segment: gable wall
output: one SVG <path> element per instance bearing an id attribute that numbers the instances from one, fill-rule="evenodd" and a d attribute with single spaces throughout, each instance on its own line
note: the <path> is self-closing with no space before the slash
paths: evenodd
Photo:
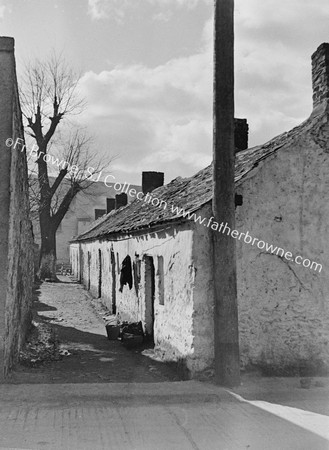
<path id="1" fill-rule="evenodd" d="M 243 196 L 243 205 L 236 208 L 236 229 L 241 233 L 248 233 L 251 237 L 244 242 L 244 235 L 237 241 L 237 276 L 239 319 L 240 353 L 242 367 L 258 366 L 272 372 L 285 373 L 295 373 L 300 370 L 310 370 L 319 373 L 329 369 L 329 285 L 327 273 L 329 269 L 329 148 L 326 140 L 329 130 L 329 126 L 324 124 L 319 135 L 305 137 L 290 147 L 280 150 L 258 166 L 235 192 Z M 212 233 L 217 232 L 195 223 L 193 259 L 196 270 L 194 295 L 194 325 L 195 361 L 200 353 L 207 362 L 204 366 L 212 365 L 214 340 L 213 329 L 213 306 L 214 302 L 211 267 L 212 263 Z M 282 251 L 278 251 L 278 255 L 257 247 L 257 240 L 251 245 L 253 238 L 290 252 L 295 256 L 300 255 L 305 259 L 322 264 L 322 269 L 313 270 L 281 257 Z M 212 214 L 209 203 L 195 214 L 208 221 Z"/>
<path id="2" fill-rule="evenodd" d="M 237 240 L 239 320 L 240 327 L 240 352 L 244 365 L 256 365 L 283 370 L 290 370 L 295 367 L 308 366 L 319 371 L 323 365 L 329 366 L 329 285 L 328 281 L 329 259 L 329 241 L 328 237 L 329 225 L 329 148 L 325 138 L 329 126 L 324 124 L 323 135 L 319 134 L 316 140 L 323 138 L 322 149 L 310 136 L 302 138 L 293 146 L 281 150 L 261 164 L 253 176 L 243 182 L 242 186 L 238 187 L 237 192 L 243 196 L 243 205 L 237 208 L 236 228 L 241 232 L 248 232 L 252 236 L 297 255 L 322 264 L 323 268 L 320 273 L 256 247 L 257 241 L 252 245 Z"/>

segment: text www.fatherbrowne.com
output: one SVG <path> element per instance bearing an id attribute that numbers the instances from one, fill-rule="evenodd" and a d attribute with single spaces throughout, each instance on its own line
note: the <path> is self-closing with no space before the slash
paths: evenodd
<path id="1" fill-rule="evenodd" d="M 174 217 L 181 217 L 192 221 L 218 232 L 226 235 L 243 242 L 255 246 L 266 253 L 275 255 L 282 259 L 285 258 L 285 260 L 294 262 L 298 265 L 311 269 L 320 273 L 322 269 L 322 264 L 306 259 L 299 255 L 295 256 L 289 251 L 286 251 L 282 248 L 275 246 L 257 238 L 251 236 L 248 231 L 244 233 L 235 229 L 231 230 L 228 223 L 219 223 L 214 220 L 214 217 L 206 218 L 173 204 L 170 205 L 170 210 Z M 169 205 L 165 200 L 156 197 L 149 193 L 145 195 L 141 192 L 137 192 L 136 189 L 130 188 L 130 184 L 126 183 L 122 184 L 118 182 L 115 182 L 115 178 L 113 175 L 109 175 L 113 182 L 113 188 L 118 192 L 123 192 L 132 197 L 136 197 L 138 200 L 156 207 L 167 210 Z M 108 186 L 106 182 L 104 183 Z"/>
<path id="2" fill-rule="evenodd" d="M 285 258 L 285 260 L 294 262 L 298 265 L 311 269 L 320 273 L 322 270 L 322 264 L 310 260 L 299 255 L 295 256 L 290 252 L 259 239 L 251 236 L 248 231 L 244 232 L 240 232 L 235 229 L 231 229 L 228 224 L 223 222 L 219 223 L 214 221 L 214 217 L 206 218 L 186 210 L 173 204 L 170 205 L 172 216 L 185 218 L 199 224 L 218 232 L 224 234 L 240 241 L 243 240 L 244 243 L 254 245 L 259 249 L 269 254 L 275 255 L 282 259 Z M 132 197 L 136 196 L 141 201 L 163 209 L 168 209 L 168 205 L 165 200 L 155 197 L 150 193 L 140 196 L 141 192 L 136 192 L 135 188 L 129 190 L 129 184 L 114 183 L 114 189 L 128 194 Z M 112 175 L 113 180 L 116 178 Z"/>
<path id="3" fill-rule="evenodd" d="M 297 264 L 315 271 L 321 272 L 322 268 L 322 264 L 304 258 L 300 255 L 294 256 L 290 251 L 286 251 L 282 248 L 275 246 L 257 238 L 251 236 L 248 231 L 244 232 L 240 232 L 235 229 L 231 230 L 227 223 L 221 222 L 220 224 L 214 220 L 214 217 L 206 218 L 195 214 L 173 205 L 171 205 L 172 212 L 177 215 L 183 217 L 210 228 L 223 234 L 230 236 L 235 239 L 242 240 L 247 244 L 256 245 L 261 250 L 265 250 L 266 253 L 272 254 L 285 259 L 288 261 L 292 261 Z"/>

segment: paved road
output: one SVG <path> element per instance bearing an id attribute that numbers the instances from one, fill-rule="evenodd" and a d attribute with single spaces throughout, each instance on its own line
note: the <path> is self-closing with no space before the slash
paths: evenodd
<path id="1" fill-rule="evenodd" d="M 1 407 L 0 412 L 0 448 L 23 449 L 95 449 L 128 450 L 262 450 L 329 450 L 329 441 L 299 426 L 252 405 L 235 399 L 223 389 L 194 381 L 175 383 L 105 384 L 7 385 L 0 386 Z"/>
<path id="2" fill-rule="evenodd" d="M 263 377 L 258 374 L 253 373 L 243 375 L 241 386 L 234 388 L 233 391 L 247 400 L 253 400 L 264 401 L 310 411 L 315 413 L 329 416 L 329 377 L 315 377 L 311 379 L 311 386 L 307 389 L 301 389 L 300 377 Z"/>

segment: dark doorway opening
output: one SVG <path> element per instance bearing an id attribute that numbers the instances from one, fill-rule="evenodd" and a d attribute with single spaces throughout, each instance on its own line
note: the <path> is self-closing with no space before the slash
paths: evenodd
<path id="1" fill-rule="evenodd" d="M 116 261 L 115 254 L 113 250 L 111 250 L 111 261 L 112 281 L 112 296 L 111 294 L 112 300 L 112 314 L 116 314 Z"/>
<path id="2" fill-rule="evenodd" d="M 144 256 L 145 270 L 145 332 L 154 343 L 154 305 L 155 283 L 155 273 L 153 257 L 149 256 Z"/>
<path id="3" fill-rule="evenodd" d="M 88 290 L 90 290 L 91 282 L 90 278 L 91 276 L 91 254 L 88 250 L 87 266 L 88 264 L 88 287 L 87 285 Z"/>
<path id="4" fill-rule="evenodd" d="M 101 298 L 102 294 L 102 253 L 100 249 L 98 251 L 98 269 L 99 267 L 98 276 L 98 298 Z"/>
<path id="5" fill-rule="evenodd" d="M 80 259 L 79 276 L 79 281 L 83 283 L 84 279 L 83 280 L 84 266 L 84 253 L 81 251 L 79 251 Z"/>

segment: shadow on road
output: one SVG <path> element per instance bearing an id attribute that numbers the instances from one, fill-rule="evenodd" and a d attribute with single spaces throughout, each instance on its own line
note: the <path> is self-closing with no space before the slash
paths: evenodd
<path id="1" fill-rule="evenodd" d="M 35 366 L 19 365 L 8 381 L 14 383 L 62 383 L 145 382 L 178 381 L 184 379 L 177 369 L 177 364 L 155 361 L 141 354 L 145 346 L 135 349 L 126 349 L 119 340 L 108 340 L 104 322 L 92 304 L 93 301 L 80 286 L 72 283 L 45 283 L 34 288 L 34 314 L 35 320 L 51 327 L 58 345 L 59 355 L 58 360 L 48 360 Z"/>

